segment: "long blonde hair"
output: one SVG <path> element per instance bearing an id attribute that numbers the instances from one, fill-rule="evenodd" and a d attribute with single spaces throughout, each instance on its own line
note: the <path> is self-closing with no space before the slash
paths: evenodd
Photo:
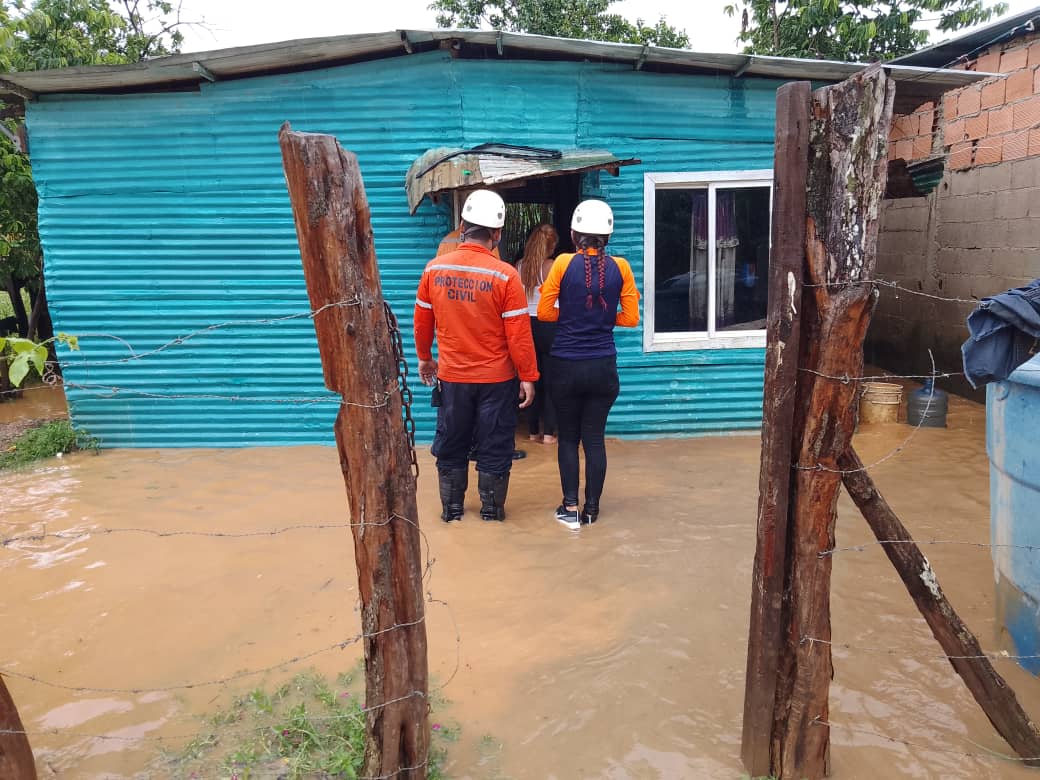
<path id="1" fill-rule="evenodd" d="M 531 233 L 526 243 L 523 256 L 520 261 L 521 280 L 529 297 L 541 283 L 541 271 L 542 263 L 548 258 L 552 257 L 558 242 L 558 233 L 552 225 L 546 223 L 538 226 Z"/>

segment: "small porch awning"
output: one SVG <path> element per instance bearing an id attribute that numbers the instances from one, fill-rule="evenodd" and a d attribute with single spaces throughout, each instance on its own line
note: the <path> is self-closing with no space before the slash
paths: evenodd
<path id="1" fill-rule="evenodd" d="M 512 182 L 599 170 L 606 170 L 617 176 L 619 167 L 640 163 L 637 158 L 621 158 L 608 151 L 583 149 L 565 151 L 498 144 L 483 144 L 469 149 L 441 147 L 428 150 L 411 164 L 406 177 L 406 188 L 410 210 L 413 215 L 426 195 L 432 196 L 458 189 L 482 186 L 491 187 Z"/>

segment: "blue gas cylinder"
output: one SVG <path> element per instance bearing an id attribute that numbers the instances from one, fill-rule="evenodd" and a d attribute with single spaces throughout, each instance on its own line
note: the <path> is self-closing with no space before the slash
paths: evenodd
<path id="1" fill-rule="evenodd" d="M 929 427 L 946 427 L 946 420 L 948 408 L 948 396 L 946 392 L 934 386 L 934 379 L 929 377 L 921 388 L 909 394 L 907 412 L 907 423 L 912 426 Z"/>

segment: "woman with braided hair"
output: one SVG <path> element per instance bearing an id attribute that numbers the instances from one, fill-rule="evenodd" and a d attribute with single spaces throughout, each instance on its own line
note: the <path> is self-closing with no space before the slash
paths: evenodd
<path id="1" fill-rule="evenodd" d="M 537 311 L 539 320 L 559 323 L 551 352 L 549 391 L 556 409 L 558 425 L 558 459 L 563 499 L 554 517 L 573 531 L 598 519 L 607 463 L 604 435 L 607 416 L 620 390 L 613 333 L 614 326 L 633 327 L 639 324 L 639 293 L 629 264 L 624 258 L 607 255 L 606 246 L 614 227 L 613 211 L 603 201 L 585 200 L 575 209 L 571 223 L 571 237 L 578 252 L 558 256 L 543 283 Z M 580 442 L 585 455 L 585 502 L 580 512 L 578 505 L 579 473 L 578 446 Z"/>

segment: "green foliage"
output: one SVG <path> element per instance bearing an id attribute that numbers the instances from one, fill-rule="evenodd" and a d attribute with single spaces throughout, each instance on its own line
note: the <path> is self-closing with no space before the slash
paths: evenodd
<path id="1" fill-rule="evenodd" d="M 868 62 L 888 59 L 915 51 L 928 42 L 928 30 L 917 27 L 919 23 L 937 21 L 939 31 L 949 32 L 987 21 L 1007 11 L 1007 4 L 1003 2 L 988 4 L 982 0 L 836 0 L 740 0 L 726 6 L 724 10 L 729 16 L 742 13 L 742 29 L 739 39 L 746 44 L 744 52 L 780 56 Z"/>
<path id="2" fill-rule="evenodd" d="M 174 4 L 165 0 L 63 0 L 0 0 L 0 71 L 26 71 L 69 66 L 128 63 L 179 51 L 183 38 L 178 28 L 182 23 Z M 16 141 L 21 121 L 11 117 L 0 120 L 3 126 L 0 136 L 0 279 L 10 277 L 27 282 L 36 289 L 42 273 L 42 260 L 37 221 L 37 196 L 28 157 Z M 7 107 L 0 100 L 0 111 Z"/>
<path id="3" fill-rule="evenodd" d="M 437 22 L 440 27 L 478 28 L 485 26 L 501 30 L 571 38 L 644 44 L 678 48 L 689 47 L 689 40 L 685 32 L 669 25 L 662 16 L 655 25 L 648 25 L 640 18 L 633 24 L 619 14 L 609 13 L 610 8 L 617 0 L 435 0 L 429 7 L 437 12 Z"/>
<path id="4" fill-rule="evenodd" d="M 0 337 L 0 360 L 7 360 L 9 364 L 9 378 L 13 387 L 20 387 L 32 367 L 42 378 L 48 354 L 47 345 L 52 341 L 67 344 L 72 351 L 78 350 L 78 337 L 61 333 L 55 337 L 39 344 L 29 339 L 13 337 Z"/>
<path id="5" fill-rule="evenodd" d="M 33 70 L 81 65 L 124 64 L 177 52 L 184 38 L 178 29 L 181 22 L 173 4 L 164 0 L 36 0 L 0 0 L 7 8 L 6 16 L 13 26 L 8 33 L 14 38 L 9 62 L 15 70 Z"/>
<path id="6" fill-rule="evenodd" d="M 164 771 L 178 778 L 274 776 L 292 778 L 314 777 L 356 778 L 362 767 L 365 745 L 365 715 L 352 675 L 339 675 L 335 689 L 326 678 L 316 673 L 304 673 L 270 693 L 259 687 L 236 700 L 229 709 L 208 718 L 208 729 L 195 738 L 177 755 L 164 757 Z M 448 730 L 435 722 L 432 732 L 431 758 L 427 774 L 429 780 L 444 780 L 443 767 L 445 752 L 443 743 L 457 739 L 458 729 Z"/>
<path id="7" fill-rule="evenodd" d="M 0 455 L 0 470 L 25 465 L 32 462 L 77 450 L 90 449 L 97 451 L 99 444 L 98 440 L 82 430 L 75 430 L 67 419 L 52 421 L 26 431 L 11 444 Z"/>
<path id="8" fill-rule="evenodd" d="M 4 319 L 14 315 L 14 307 L 9 295 L 5 292 L 0 292 L 0 319 Z M 27 311 L 32 304 L 25 290 L 22 290 L 22 302 Z"/>

